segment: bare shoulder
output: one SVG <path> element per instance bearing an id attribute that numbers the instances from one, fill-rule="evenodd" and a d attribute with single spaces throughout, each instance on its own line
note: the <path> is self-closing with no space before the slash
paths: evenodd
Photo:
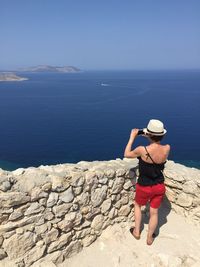
<path id="1" fill-rule="evenodd" d="M 139 146 L 135 148 L 135 153 L 136 151 L 138 155 L 142 155 L 144 150 L 144 147 L 143 146 Z"/>

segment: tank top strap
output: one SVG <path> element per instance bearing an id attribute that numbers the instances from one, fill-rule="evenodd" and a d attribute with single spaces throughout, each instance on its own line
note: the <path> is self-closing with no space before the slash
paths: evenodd
<path id="1" fill-rule="evenodd" d="M 145 145 L 144 147 L 147 153 L 147 156 L 151 159 L 154 164 L 156 164 L 152 158 Z"/>

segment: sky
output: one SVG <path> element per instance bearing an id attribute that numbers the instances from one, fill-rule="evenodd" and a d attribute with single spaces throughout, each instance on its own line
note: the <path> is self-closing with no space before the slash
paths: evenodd
<path id="1" fill-rule="evenodd" d="M 61 66 L 66 65 L 72 65 L 84 70 L 106 70 L 177 69 L 200 69 L 200 0 L 194 0 L 73 0 L 0 0 L 0 69 L 4 70 L 44 64 Z"/>

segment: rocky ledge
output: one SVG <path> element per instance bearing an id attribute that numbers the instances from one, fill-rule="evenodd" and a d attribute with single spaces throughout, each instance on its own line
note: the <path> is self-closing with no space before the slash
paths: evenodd
<path id="1" fill-rule="evenodd" d="M 81 251 L 84 246 L 88 246 L 96 240 L 108 226 L 118 223 L 134 222 L 133 205 L 133 200 L 135 192 L 135 185 L 138 173 L 137 160 L 123 159 L 102 162 L 80 162 L 77 164 L 66 164 L 51 166 L 41 166 L 37 168 L 18 169 L 12 172 L 0 170 L 0 210 L 1 214 L 0 219 L 0 259 L 6 258 L 12 262 L 14 266 L 30 266 L 35 263 L 36 265 L 42 262 L 51 262 L 57 264 L 62 262 L 73 255 Z M 200 171 L 196 169 L 186 167 L 182 165 L 170 161 L 167 162 L 165 171 L 167 190 L 165 202 L 169 208 L 182 215 L 199 226 L 200 212 L 200 201 L 199 197 L 200 191 Z"/>

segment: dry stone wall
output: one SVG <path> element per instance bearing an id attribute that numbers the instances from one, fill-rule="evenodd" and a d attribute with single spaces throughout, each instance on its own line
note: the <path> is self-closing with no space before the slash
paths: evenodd
<path id="1" fill-rule="evenodd" d="M 165 172 L 165 182 L 167 189 L 166 195 L 173 210 L 179 214 L 183 215 L 191 221 L 195 223 L 200 227 L 200 170 L 193 168 L 189 168 L 180 164 L 176 164 L 172 161 L 168 161 L 166 165 Z"/>
<path id="2" fill-rule="evenodd" d="M 84 246 L 88 246 L 98 238 L 107 226 L 124 221 L 132 222 L 134 220 L 133 209 L 133 203 L 137 173 L 137 160 L 132 160 L 128 159 L 122 160 L 121 159 L 102 162 L 80 162 L 76 164 L 66 164 L 51 166 L 41 166 L 37 168 L 18 169 L 12 172 L 0 170 L 0 260 L 7 258 L 13 262 L 13 266 L 30 266 L 38 263 L 42 261 L 51 261 L 55 263 L 60 263 L 65 259 L 79 252 Z M 200 171 L 183 166 L 169 161 L 165 171 L 166 175 L 167 195 L 170 202 L 170 206 L 177 212 L 192 218 L 198 223 L 200 218 L 199 198 L 200 188 Z"/>

